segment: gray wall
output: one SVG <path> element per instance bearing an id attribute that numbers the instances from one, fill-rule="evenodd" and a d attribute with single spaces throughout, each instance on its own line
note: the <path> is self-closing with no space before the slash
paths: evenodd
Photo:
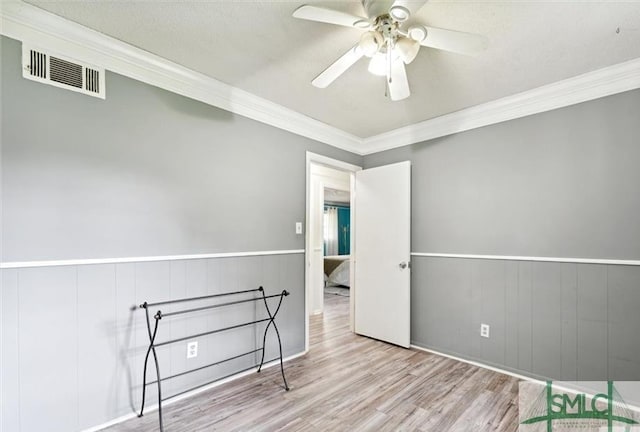
<path id="1" fill-rule="evenodd" d="M 260 250 L 304 248 L 304 236 L 295 235 L 294 222 L 304 220 L 306 150 L 361 165 L 361 157 L 112 73 L 106 75 L 107 99 L 101 100 L 23 79 L 21 75 L 20 43 L 2 38 L 2 139 L 3 261 L 13 261 L 169 255 Z"/>
<path id="2" fill-rule="evenodd" d="M 364 157 L 366 168 L 404 160 L 412 160 L 412 252 L 428 253 L 640 260 L 640 192 L 640 121 L 640 89 L 601 99 Z M 412 273 L 412 340 L 415 344 L 533 376 L 557 379 L 604 380 L 640 380 L 640 267 L 634 266 L 569 264 L 425 257 L 413 256 Z M 491 324 L 491 338 L 485 339 L 479 336 L 480 323 Z"/>
<path id="3" fill-rule="evenodd" d="M 640 325 L 640 266 L 630 266 L 428 257 L 412 257 L 412 343 L 421 346 L 542 379 L 547 378 L 568 381 L 620 380 L 637 381 L 640 377 L 640 340 L 637 336 Z M 479 337 L 480 323 L 490 324 L 490 339 Z"/>
<path id="4" fill-rule="evenodd" d="M 1 37 L 2 145 L 2 258 L 3 262 L 304 249 L 304 236 L 294 234 L 294 222 L 305 220 L 305 154 L 307 150 L 361 165 L 363 158 L 108 72 L 106 100 L 100 100 L 22 79 L 19 42 Z M 70 431 L 88 428 L 130 413 L 139 406 L 142 359 L 147 341 L 142 312 L 134 306 L 142 302 L 266 286 L 268 293 L 290 290 L 278 319 L 286 356 L 304 351 L 304 254 L 14 269 L 1 269 L 2 405 L 0 425 L 3 431 Z M 260 346 L 260 326 L 199 339 L 200 353 L 197 359 L 186 361 L 186 343 L 159 350 L 163 373 L 170 374 Z M 263 310 L 246 305 L 182 320 L 177 318 L 161 323 L 160 341 L 264 316 Z M 256 359 L 246 358 L 168 384 L 166 395 L 244 367 Z M 273 334 L 268 342 L 267 357 L 276 356 Z"/>
<path id="5" fill-rule="evenodd" d="M 412 249 L 417 252 L 615 259 L 640 259 L 640 194 L 637 189 L 640 182 L 640 121 L 640 89 L 597 100 L 481 128 L 365 157 L 365 168 L 405 160 L 411 160 L 413 185 L 412 201 L 414 221 L 412 228 Z"/>

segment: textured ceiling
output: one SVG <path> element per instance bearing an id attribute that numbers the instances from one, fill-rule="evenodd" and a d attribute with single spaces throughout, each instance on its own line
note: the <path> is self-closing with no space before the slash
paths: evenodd
<path id="1" fill-rule="evenodd" d="M 384 79 L 367 73 L 367 62 L 363 59 L 326 89 L 318 89 L 309 84 L 312 79 L 358 41 L 360 30 L 293 19 L 290 14 L 301 4 L 313 4 L 362 15 L 361 4 L 356 1 L 132 1 L 48 1 L 28 0 L 32 4 L 106 34 L 363 138 L 493 100 L 624 61 L 640 57 L 640 3 L 636 1 L 565 2 L 442 0 L 429 2 L 411 19 L 428 25 L 487 35 L 490 47 L 477 57 L 468 57 L 423 47 L 414 62 L 407 67 L 412 96 L 404 101 L 392 102 L 384 97 Z"/>

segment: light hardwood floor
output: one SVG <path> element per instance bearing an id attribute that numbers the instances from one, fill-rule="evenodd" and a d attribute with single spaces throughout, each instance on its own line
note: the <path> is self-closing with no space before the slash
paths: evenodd
<path id="1" fill-rule="evenodd" d="M 286 363 L 285 368 L 291 391 L 283 391 L 279 368 L 274 367 L 221 386 L 165 408 L 165 432 L 228 431 L 344 431 L 515 432 L 517 428 L 518 379 L 436 355 L 404 349 L 350 333 L 348 327 L 348 298 L 336 295 L 325 295 L 325 314 L 312 317 L 310 324 L 310 352 L 305 356 Z M 158 431 L 157 412 L 151 412 L 144 416 L 112 427 L 107 431 Z"/>

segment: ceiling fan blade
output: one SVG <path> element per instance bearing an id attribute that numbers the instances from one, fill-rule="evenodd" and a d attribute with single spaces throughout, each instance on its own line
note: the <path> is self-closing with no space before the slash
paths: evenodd
<path id="1" fill-rule="evenodd" d="M 363 57 L 363 53 L 358 44 L 353 47 L 337 60 L 326 69 L 312 81 L 312 85 L 319 88 L 325 88 L 341 75 L 360 59 Z"/>
<path id="2" fill-rule="evenodd" d="M 293 17 L 301 19 L 332 24 L 363 29 L 369 28 L 371 23 L 365 18 L 335 10 L 307 5 L 301 6 L 293 12 Z"/>
<path id="3" fill-rule="evenodd" d="M 406 98 L 410 96 L 410 90 L 407 76 L 404 62 L 400 59 L 394 60 L 391 65 L 391 75 L 388 83 L 389 95 L 392 101 L 398 101 Z"/>
<path id="4" fill-rule="evenodd" d="M 420 42 L 421 45 L 429 47 L 467 55 L 475 55 L 485 50 L 488 45 L 488 40 L 485 36 L 457 31 L 424 26 L 427 32 L 426 38 Z"/>

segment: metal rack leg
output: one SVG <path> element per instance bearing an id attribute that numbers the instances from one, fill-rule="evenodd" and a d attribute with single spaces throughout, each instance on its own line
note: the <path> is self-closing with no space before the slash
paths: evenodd
<path id="1" fill-rule="evenodd" d="M 277 326 L 275 322 L 275 318 L 279 311 L 284 297 L 290 294 L 285 290 L 282 291 L 278 305 L 276 309 L 272 315 L 263 290 L 259 290 L 262 292 L 264 304 L 266 309 L 269 316 L 269 322 L 265 328 L 263 339 L 262 358 L 257 372 L 260 372 L 262 367 L 264 363 L 265 351 L 266 337 L 269 327 L 273 324 L 278 339 L 279 347 L 281 372 L 286 392 L 290 390 L 285 376 L 283 364 L 283 358 L 281 338 Z"/>
<path id="2" fill-rule="evenodd" d="M 157 331 L 157 321 L 153 332 L 153 334 L 151 330 L 149 316 L 148 312 L 147 303 L 144 303 L 139 306 L 145 310 L 145 314 L 148 333 L 150 343 L 146 353 L 144 364 L 143 372 L 143 376 L 142 399 L 140 412 L 137 417 L 142 417 L 144 412 L 144 408 L 146 399 L 146 380 L 148 361 L 150 353 L 152 349 L 154 336 Z"/>
<path id="3" fill-rule="evenodd" d="M 280 360 L 280 362 L 281 372 L 286 392 L 287 391 L 289 391 L 289 387 L 285 376 L 283 362 L 283 357 L 281 340 L 279 332 L 277 327 L 274 322 L 274 329 L 275 329 L 279 344 Z"/>
<path id="4" fill-rule="evenodd" d="M 266 338 L 268 329 L 271 325 L 271 321 L 270 320 L 265 328 L 265 329 L 263 337 L 262 352 L 261 361 L 257 371 L 258 373 L 261 372 L 261 369 L 264 363 L 265 354 L 265 350 L 264 348 L 266 344 Z"/>
<path id="5" fill-rule="evenodd" d="M 163 426 L 162 403 L 161 381 L 160 377 L 159 364 L 156 352 L 155 347 L 152 347 L 152 350 L 154 358 L 156 369 L 157 378 L 158 396 L 158 408 L 159 420 L 160 432 L 164 432 Z M 156 318 L 156 329 L 157 325 L 159 318 Z"/>
<path id="6" fill-rule="evenodd" d="M 260 364 L 257 371 L 259 373 L 264 363 L 265 353 L 266 338 L 268 330 L 271 325 L 272 322 L 271 315 L 267 306 L 267 311 L 269 315 L 269 319 L 270 319 L 265 329 L 263 337 L 262 352 L 262 354 Z M 258 289 L 258 291 L 262 294 L 265 305 L 267 305 L 266 301 L 266 297 L 265 294 L 264 289 L 261 285 Z"/>
<path id="7" fill-rule="evenodd" d="M 151 352 L 151 344 L 147 350 L 144 363 L 143 374 L 143 381 L 142 398 L 142 402 L 140 412 L 137 417 L 142 417 L 143 415 L 146 396 L 146 379 L 147 369 L 148 359 Z"/>
<path id="8" fill-rule="evenodd" d="M 158 403 L 160 430 L 162 432 L 163 430 L 162 407 L 161 386 L 160 379 L 159 364 L 154 344 L 158 329 L 158 324 L 161 317 L 160 313 L 156 314 L 155 319 L 155 324 L 152 332 L 151 329 L 147 305 L 145 304 L 141 305 L 145 310 L 145 314 L 147 322 L 147 329 L 150 340 L 150 344 L 146 354 L 143 372 L 143 391 L 141 409 L 138 417 L 143 417 L 144 409 L 146 398 L 146 392 L 147 382 L 146 384 L 148 360 L 150 353 L 153 353 L 154 361 L 156 370 L 158 390 Z"/>

